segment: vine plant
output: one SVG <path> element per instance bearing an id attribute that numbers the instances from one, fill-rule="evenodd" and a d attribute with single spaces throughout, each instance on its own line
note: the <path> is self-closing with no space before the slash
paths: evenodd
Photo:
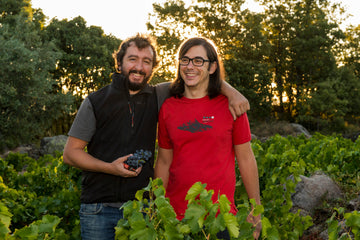
<path id="1" fill-rule="evenodd" d="M 185 213 L 185 217 L 180 221 L 176 218 L 176 214 L 165 195 L 165 190 L 160 179 L 151 180 L 147 188 L 138 191 L 136 195 L 136 200 L 127 202 L 123 205 L 124 219 L 119 220 L 116 230 L 116 240 L 135 239 L 157 240 L 164 239 L 217 239 L 217 234 L 226 229 L 229 233 L 231 239 L 252 239 L 254 229 L 252 225 L 246 221 L 251 208 L 247 205 L 238 206 L 238 213 L 235 215 L 229 213 L 230 207 L 230 201 L 222 194 L 214 204 L 212 200 L 213 190 L 205 190 L 206 185 L 199 182 L 195 183 L 189 190 L 186 197 L 188 201 L 188 207 Z M 261 205 L 256 205 L 254 200 L 250 200 L 254 207 L 252 211 L 255 216 L 264 211 Z"/>

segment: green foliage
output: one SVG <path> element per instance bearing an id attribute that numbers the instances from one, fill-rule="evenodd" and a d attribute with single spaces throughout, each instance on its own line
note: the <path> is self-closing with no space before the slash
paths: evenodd
<path id="1" fill-rule="evenodd" d="M 70 238 L 65 234 L 65 233 L 63 229 L 57 229 L 58 224 L 59 224 L 61 220 L 58 216 L 44 215 L 41 220 L 36 221 L 30 224 L 30 225 L 18 230 L 16 230 L 12 236 L 8 238 L 9 240 L 14 239 L 63 239 L 65 240 Z"/>
<path id="2" fill-rule="evenodd" d="M 71 101 L 71 95 L 63 95 L 61 91 L 55 91 L 54 86 L 57 84 L 55 80 L 51 78 L 50 71 L 55 68 L 56 58 L 60 56 L 52 42 L 42 42 L 41 35 L 40 23 L 35 21 L 42 20 L 43 14 L 32 10 L 29 6 L 29 1 L 4 1 L 8 2 L 1 11 L 0 26 L 0 74 L 1 78 L 0 85 L 0 151 L 6 147 L 12 148 L 22 143 L 28 143 L 44 133 L 47 128 L 51 125 L 52 121 L 58 118 L 68 110 L 67 106 Z"/>
<path id="3" fill-rule="evenodd" d="M 151 83 L 173 80 L 175 76 L 176 51 L 183 39 L 195 35 L 201 35 L 210 38 L 217 44 L 224 61 L 227 74 L 226 80 L 249 99 L 253 110 L 248 113 L 253 120 L 273 118 L 294 122 L 299 122 L 310 130 L 344 131 L 348 123 L 358 127 L 360 112 L 359 75 L 359 26 L 353 26 L 342 32 L 338 25 L 339 20 L 333 16 L 340 6 L 327 0 L 315 1 L 297 0 L 293 1 L 277 0 L 263 0 L 259 1 L 264 7 L 264 13 L 255 13 L 243 8 L 244 0 L 229 1 L 203 0 L 194 1 L 190 6 L 180 0 L 173 0 L 153 5 L 154 11 L 150 15 L 147 25 L 149 31 L 157 38 L 159 55 L 162 61 Z M 106 36 L 100 27 L 93 26 L 87 27 L 84 19 L 80 16 L 71 20 L 54 18 L 45 26 L 46 17 L 40 9 L 32 9 L 30 0 L 5 0 L 0 3 L 1 12 L 0 20 L 0 151 L 5 148 L 12 148 L 20 144 L 30 142 L 49 133 L 60 134 L 67 132 L 75 112 L 84 96 L 100 88 L 110 82 L 110 75 L 114 70 L 112 54 L 122 41 L 112 36 Z"/>
<path id="4" fill-rule="evenodd" d="M 330 219 L 327 220 L 329 236 L 329 240 L 344 239 L 359 239 L 360 235 L 360 212 L 356 211 L 345 213 L 345 209 L 343 208 L 335 208 L 335 212 L 333 214 Z M 339 221 L 344 221 L 346 227 L 347 225 L 348 229 L 342 229 L 342 227 L 339 223 Z M 340 230 L 343 230 L 345 233 L 341 235 L 341 236 L 342 237 L 338 238 Z"/>
<path id="5" fill-rule="evenodd" d="M 353 26 L 347 29 L 345 33 L 346 38 L 345 47 L 345 48 L 349 50 L 345 52 L 341 52 L 342 56 L 342 60 L 345 62 L 346 66 L 349 66 L 352 70 L 358 80 L 360 77 L 360 62 L 359 64 L 360 56 L 360 25 L 357 26 Z"/>
<path id="6" fill-rule="evenodd" d="M 110 82 L 110 75 L 114 70 L 112 54 L 118 47 L 121 41 L 112 36 L 106 36 L 101 28 L 93 26 L 87 27 L 84 18 L 78 17 L 70 21 L 53 19 L 48 26 L 44 27 L 46 18 L 42 11 L 33 9 L 29 0 L 9 0 L 1 2 L 0 33 L 0 138 L 0 151 L 6 148 L 14 148 L 20 144 L 29 143 L 44 135 L 52 127 L 57 134 L 64 134 L 73 118 L 68 115 L 73 114 L 80 104 L 84 96 Z M 61 125 L 55 128 L 53 124 Z"/>
<path id="7" fill-rule="evenodd" d="M 264 13 L 255 13 L 243 8 L 244 1 L 240 0 L 232 1 L 198 0 L 189 5 L 180 0 L 173 0 L 160 4 L 153 4 L 153 11 L 147 24 L 148 28 L 158 39 L 159 53 L 163 58 L 162 65 L 155 77 L 157 82 L 162 79 L 171 80 L 174 76 L 173 72 L 176 52 L 182 40 L 192 36 L 204 36 L 213 40 L 217 46 L 224 60 L 228 81 L 248 98 L 252 106 L 252 110 L 249 114 L 252 119 L 261 119 L 273 117 L 282 120 L 301 123 L 310 130 L 318 131 L 326 129 L 333 131 L 344 131 L 347 121 L 357 123 L 359 116 L 358 104 L 360 100 L 359 87 L 359 60 L 359 27 L 354 27 L 344 34 L 336 22 L 340 21 L 333 16 L 340 7 L 337 3 L 333 4 L 329 0 L 315 1 L 297 0 L 293 1 L 279 0 L 265 0 L 259 1 L 264 7 Z M 340 67 L 345 61 L 347 72 Z M 346 39 L 346 44 L 341 43 Z"/>
<path id="8" fill-rule="evenodd" d="M 311 138 L 307 139 L 305 136 L 284 138 L 279 135 L 274 136 L 264 143 L 255 141 L 251 144 L 258 162 L 262 203 L 264 206 L 264 215 L 269 220 L 263 220 L 263 235 L 269 231 L 279 235 L 280 239 L 299 239 L 303 234 L 306 229 L 313 225 L 311 217 L 307 216 L 303 216 L 298 212 L 294 213 L 290 212 L 292 205 L 291 195 L 295 192 L 295 185 L 301 180 L 300 175 L 308 176 L 317 171 L 322 171 L 329 175 L 346 190 L 349 197 L 354 197 L 360 189 L 359 181 L 360 179 L 359 159 L 360 155 L 360 140 L 353 142 L 338 136 L 324 136 L 320 134 L 316 134 Z M 332 229 L 339 223 L 334 221 L 328 228 Z M 238 191 L 244 194 L 244 190 L 240 188 Z"/>
<path id="9" fill-rule="evenodd" d="M 346 220 L 345 224 L 349 227 L 350 227 L 352 232 L 354 235 L 354 239 L 359 239 L 360 237 L 360 212 L 358 211 L 354 211 L 350 213 L 345 213 L 344 217 Z"/>
<path id="10" fill-rule="evenodd" d="M 11 220 L 12 215 L 9 211 L 7 207 L 0 201 L 0 235 L 1 239 L 7 240 L 28 239 L 65 239 L 63 240 L 69 239 L 69 236 L 63 231 L 65 230 L 57 228 L 57 227 L 61 220 L 59 217 L 55 216 L 47 215 L 43 216 L 41 220 L 34 221 L 28 226 L 26 226 L 20 229 L 16 229 L 14 233 L 10 235 L 10 231 L 9 227 Z"/>
<path id="11" fill-rule="evenodd" d="M 56 46 L 62 54 L 57 60 L 57 67 L 52 72 L 54 78 L 59 80 L 57 88 L 60 89 L 64 88 L 77 98 L 73 107 L 73 111 L 77 109 L 85 96 L 92 92 L 101 88 L 109 83 L 111 73 L 114 72 L 114 62 L 112 58 L 112 53 L 118 48 L 121 41 L 112 36 L 106 36 L 100 27 L 93 26 L 87 27 L 86 22 L 83 18 L 79 16 L 71 20 L 64 19 L 60 20 L 53 18 L 43 32 L 44 38 L 48 41 L 54 42 Z"/>
<path id="12" fill-rule="evenodd" d="M 301 239 L 308 228 L 313 225 L 311 217 L 292 211 L 292 195 L 295 191 L 296 184 L 301 180 L 300 175 L 308 176 L 318 171 L 323 171 L 339 184 L 346 193 L 344 201 L 355 198 L 360 190 L 360 139 L 354 142 L 336 135 L 330 136 L 316 134 L 311 138 L 301 137 L 283 137 L 276 135 L 265 142 L 253 141 L 252 147 L 258 163 L 262 205 L 257 206 L 253 200 L 249 201 L 238 173 L 235 201 L 238 211 L 235 216 L 229 213 L 229 200 L 224 196 L 219 196 L 217 203 L 211 202 L 213 191 L 205 189 L 205 184 L 195 183 L 187 194 L 188 207 L 184 217 L 180 222 L 165 195 L 165 190 L 160 179 L 152 180 L 147 187 L 137 192 L 135 200 L 125 203 L 123 207 L 125 219 L 119 221 L 116 230 L 116 239 L 215 239 L 218 232 L 227 229 L 233 239 L 252 239 L 253 228 L 246 220 L 253 205 L 253 215 L 262 214 L 262 228 L 261 239 Z M 80 231 L 78 214 L 80 203 L 80 171 L 63 164 L 61 155 L 54 157 L 48 155 L 35 160 L 24 154 L 11 154 L 5 159 L 0 158 L 0 239 L 79 239 Z M 327 204 L 334 211 L 331 217 L 326 221 L 328 225 L 329 239 L 355 239 L 359 238 L 359 211 L 348 211 L 343 206 Z"/>
<path id="13" fill-rule="evenodd" d="M 239 208 L 239 213 L 235 216 L 230 213 L 230 203 L 226 196 L 221 195 L 216 203 L 212 203 L 213 190 L 205 190 L 206 184 L 196 183 L 190 188 L 186 197 L 188 201 L 188 207 L 185 213 L 185 217 L 180 221 L 176 218 L 176 214 L 165 195 L 165 190 L 160 179 L 150 180 L 149 185 L 144 189 L 137 192 L 136 196 L 136 200 L 127 202 L 122 208 L 124 209 L 124 219 L 119 220 L 116 230 L 116 239 L 216 239 L 217 233 L 227 229 L 232 239 L 252 239 L 252 225 L 245 220 L 249 213 L 249 208 L 244 205 Z M 263 211 L 259 206 L 256 206 L 256 213 L 259 214 Z M 149 198 L 144 198 L 144 193 L 148 193 Z"/>
<path id="14" fill-rule="evenodd" d="M 9 212 L 7 207 L 0 201 L 0 237 L 1 239 L 5 239 L 5 237 L 10 231 L 9 226 L 10 226 L 12 214 Z M 1 176 L 0 179 L 1 180 Z M 1 185 L 1 182 L 0 183 Z"/>
<path id="15" fill-rule="evenodd" d="M 168 1 L 162 5 L 158 4 L 153 4 L 154 10 L 147 25 L 149 30 L 157 37 L 158 43 L 159 53 L 162 58 L 161 67 L 155 77 L 162 77 L 166 80 L 171 80 L 175 76 L 170 72 L 175 70 L 174 66 L 177 50 L 181 42 L 189 36 L 197 35 L 207 37 L 214 41 L 217 46 L 223 58 L 227 74 L 227 81 L 242 92 L 249 100 L 253 104 L 258 106 L 250 113 L 259 118 L 269 116 L 271 108 L 270 77 L 268 66 L 264 60 L 264 55 L 268 53 L 268 43 L 262 31 L 261 20 L 262 22 L 262 15 L 253 14 L 246 10 L 241 10 L 243 0 L 209 1 L 195 1 L 193 4 L 186 6 L 184 1 L 179 0 Z"/>
<path id="16" fill-rule="evenodd" d="M 0 229 L 7 229 L 9 234 L 17 239 L 28 239 L 24 236 L 32 236 L 32 239 L 44 239 L 45 235 L 50 239 L 78 239 L 80 234 L 78 214 L 80 203 L 79 199 L 80 195 L 80 171 L 63 164 L 61 156 L 55 158 L 49 155 L 43 157 L 35 160 L 29 157 L 25 154 L 11 154 L 5 159 L 0 159 L 0 192 L 0 203 L 8 209 L 2 214 L 6 215 L 7 210 L 11 216 L 11 223 L 4 226 L 0 225 Z"/>

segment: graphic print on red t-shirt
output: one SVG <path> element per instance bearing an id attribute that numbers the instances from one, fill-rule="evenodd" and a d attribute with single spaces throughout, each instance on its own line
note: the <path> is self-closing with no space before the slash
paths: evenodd
<path id="1" fill-rule="evenodd" d="M 195 121 L 191 122 L 190 120 L 189 122 L 178 127 L 178 129 L 191 132 L 193 133 L 198 132 L 202 132 L 208 130 L 212 128 L 212 126 L 206 125 L 199 122 L 195 119 Z"/>

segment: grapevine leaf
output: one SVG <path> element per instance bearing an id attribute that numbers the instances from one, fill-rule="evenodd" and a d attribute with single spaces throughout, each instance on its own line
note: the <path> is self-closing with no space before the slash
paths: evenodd
<path id="1" fill-rule="evenodd" d="M 230 204 L 231 202 L 227 199 L 226 195 L 221 195 L 219 199 L 220 211 L 223 214 L 228 213 L 230 210 Z"/>
<path id="2" fill-rule="evenodd" d="M 0 220 L 0 239 L 5 239 L 5 237 L 9 232 L 10 234 L 10 231 L 8 227 L 2 222 Z"/>
<path id="3" fill-rule="evenodd" d="M 337 220 L 331 220 L 330 222 L 329 220 L 328 226 L 329 224 L 328 230 L 328 234 L 329 240 L 337 240 L 338 233 L 339 229 L 338 222 Z"/>
<path id="4" fill-rule="evenodd" d="M 115 228 L 115 239 L 118 240 L 125 240 L 129 239 L 129 233 L 130 235 L 128 228 L 129 230 L 129 222 L 124 219 L 120 219 L 118 222 L 117 226 Z"/>
<path id="5" fill-rule="evenodd" d="M 33 225 L 23 227 L 23 228 L 15 230 L 14 236 L 19 238 L 22 239 L 29 239 L 29 240 L 33 239 L 37 239 L 37 238 L 39 234 L 39 230 L 37 225 L 35 225 L 31 224 Z"/>
<path id="6" fill-rule="evenodd" d="M 133 211 L 137 210 L 137 208 L 138 204 L 134 201 L 129 201 L 125 203 L 120 207 L 124 210 L 123 211 L 124 218 L 128 218 L 133 212 Z"/>
<path id="7" fill-rule="evenodd" d="M 58 224 L 60 223 L 61 219 L 58 217 L 56 216 L 46 215 L 44 216 L 43 216 L 42 220 L 40 223 L 39 228 L 39 232 L 42 233 L 48 233 L 55 232 L 55 230 Z"/>
<path id="8" fill-rule="evenodd" d="M 153 183 L 152 179 L 150 179 L 149 184 L 144 188 L 143 189 L 143 190 L 147 191 L 151 191 L 149 190 L 154 186 L 152 185 Z"/>
<path id="9" fill-rule="evenodd" d="M 224 213 L 223 216 L 226 226 L 229 232 L 230 236 L 237 238 L 239 234 L 239 228 L 238 223 L 235 216 L 233 214 L 229 213 Z"/>
<path id="10" fill-rule="evenodd" d="M 207 191 L 206 189 L 203 189 L 200 194 L 200 199 L 204 201 L 206 202 L 204 203 L 206 203 L 210 202 L 211 204 L 211 200 L 214 193 L 214 191 L 212 190 Z"/>
<path id="11" fill-rule="evenodd" d="M 131 227 L 135 230 L 140 230 L 146 228 L 146 223 L 142 213 L 138 212 L 134 212 L 129 218 L 128 220 L 130 224 Z"/>
<path id="12" fill-rule="evenodd" d="M 10 213 L 8 209 L 5 205 L 4 203 L 0 202 L 0 222 L 2 222 L 7 229 L 10 226 L 12 214 Z"/>
<path id="13" fill-rule="evenodd" d="M 262 223 L 262 232 L 265 238 L 266 236 L 267 238 L 267 230 L 271 228 L 271 224 L 268 218 L 264 217 L 263 216 Z"/>
<path id="14" fill-rule="evenodd" d="M 143 197 L 145 190 L 141 189 L 143 190 L 138 190 L 135 195 L 135 198 L 139 201 L 140 201 L 144 198 Z"/>
<path id="15" fill-rule="evenodd" d="M 169 204 L 169 203 L 164 196 L 159 196 L 161 197 L 157 197 L 154 202 L 155 202 L 156 206 L 159 208 L 161 208 Z"/>
<path id="16" fill-rule="evenodd" d="M 258 216 L 260 214 L 264 212 L 264 207 L 261 205 L 257 205 L 255 201 L 255 199 L 250 199 L 250 203 L 254 206 L 253 213 L 254 216 Z"/>
<path id="17" fill-rule="evenodd" d="M 248 208 L 246 207 L 241 207 L 239 208 L 238 206 L 238 211 L 236 215 L 237 219 L 237 220 L 239 223 L 240 224 L 245 223 L 243 222 L 247 222 L 248 210 Z"/>
<path id="18" fill-rule="evenodd" d="M 164 233 L 165 239 L 170 239 L 174 240 L 178 239 L 180 240 L 184 239 L 184 235 L 179 231 L 176 225 L 170 224 L 166 224 L 165 228 L 165 232 Z"/>
<path id="19" fill-rule="evenodd" d="M 176 214 L 174 210 L 170 204 L 166 205 L 165 205 L 160 208 L 159 209 L 159 213 L 158 213 L 161 218 L 168 222 L 172 222 L 177 220 L 176 218 Z"/>
<path id="20" fill-rule="evenodd" d="M 216 204 L 213 204 L 209 207 L 207 208 L 208 214 L 206 218 L 206 221 L 209 222 L 214 220 L 212 219 L 215 219 L 219 209 L 219 204 L 215 203 Z"/>
<path id="21" fill-rule="evenodd" d="M 189 200 L 189 204 L 193 202 L 198 195 L 205 189 L 206 184 L 202 184 L 199 182 L 197 182 L 188 190 L 185 200 Z"/>
<path id="22" fill-rule="evenodd" d="M 133 231 L 130 236 L 130 240 L 136 239 L 137 240 L 155 240 L 157 235 L 155 230 L 151 228 L 141 228 L 143 229 L 137 228 L 136 231 Z"/>
<path id="23" fill-rule="evenodd" d="M 204 217 L 206 213 L 204 206 L 195 204 L 189 204 L 187 210 L 186 210 L 184 219 L 189 221 L 187 221 L 193 233 L 197 233 L 198 232 L 202 229 L 203 225 Z"/>
<path id="24" fill-rule="evenodd" d="M 189 234 L 191 231 L 190 227 L 189 226 L 189 225 L 182 223 L 181 223 L 177 225 L 177 228 L 180 233 L 185 234 Z"/>
<path id="25" fill-rule="evenodd" d="M 276 228 L 272 226 L 268 218 L 264 217 L 262 219 L 262 234 L 264 237 L 265 238 L 271 240 L 279 240 L 280 238 L 280 236 Z"/>
<path id="26" fill-rule="evenodd" d="M 215 217 L 215 215 L 211 216 L 207 216 L 205 223 L 206 228 L 209 232 L 210 234 L 214 236 L 221 230 L 221 231 L 225 230 L 226 225 L 224 219 L 222 215 L 218 215 L 218 217 Z"/>
<path id="27" fill-rule="evenodd" d="M 156 186 L 160 187 L 163 186 L 163 182 L 161 178 L 157 178 L 155 179 L 150 181 L 149 186 L 151 183 L 151 185 L 154 189 L 155 187 Z"/>
<path id="28" fill-rule="evenodd" d="M 162 187 L 159 187 L 156 189 L 154 191 L 155 196 L 158 197 L 165 196 L 165 191 L 164 187 L 160 186 Z"/>
<path id="29" fill-rule="evenodd" d="M 344 217 L 346 220 L 346 222 L 345 222 L 347 226 L 357 228 L 359 229 L 360 227 L 360 212 L 356 211 L 351 212 L 353 213 L 346 213 L 344 216 Z"/>

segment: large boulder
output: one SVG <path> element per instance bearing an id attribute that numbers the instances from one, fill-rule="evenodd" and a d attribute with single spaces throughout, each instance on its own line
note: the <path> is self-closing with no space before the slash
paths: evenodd
<path id="1" fill-rule="evenodd" d="M 284 137 L 291 136 L 297 137 L 298 136 L 303 135 L 308 138 L 311 138 L 312 136 L 307 129 L 303 126 L 299 124 L 295 123 L 291 123 L 283 121 L 279 121 L 275 122 L 268 122 L 254 126 L 252 129 L 252 139 L 257 139 L 263 142 L 267 141 L 269 138 L 277 134 Z"/>
<path id="2" fill-rule="evenodd" d="M 291 197 L 293 202 L 293 208 L 297 209 L 304 210 L 309 213 L 312 213 L 316 208 L 320 207 L 324 199 L 329 201 L 339 199 L 343 197 L 342 191 L 336 183 L 328 176 L 322 173 L 318 173 L 310 177 L 300 176 L 302 181 L 298 182 L 295 189 L 295 193 L 293 193 Z"/>
<path id="3" fill-rule="evenodd" d="M 14 153 L 27 154 L 31 151 L 33 147 L 30 145 L 22 145 L 18 147 L 17 147 L 14 149 L 5 151 L 4 153 L 0 155 L 0 158 L 4 158 L 5 159 L 10 153 Z"/>
<path id="4" fill-rule="evenodd" d="M 54 156 L 56 153 L 57 152 L 63 152 L 64 148 L 65 145 L 68 137 L 64 135 L 57 135 L 59 136 L 47 137 L 43 138 L 41 141 L 41 146 L 40 144 L 42 154 L 44 155 L 49 154 Z"/>
<path id="5" fill-rule="evenodd" d="M 291 123 L 290 125 L 292 126 L 294 133 L 295 137 L 296 136 L 304 134 L 306 136 L 304 137 L 310 138 L 311 136 L 311 135 L 306 128 L 299 124 L 295 123 Z"/>

